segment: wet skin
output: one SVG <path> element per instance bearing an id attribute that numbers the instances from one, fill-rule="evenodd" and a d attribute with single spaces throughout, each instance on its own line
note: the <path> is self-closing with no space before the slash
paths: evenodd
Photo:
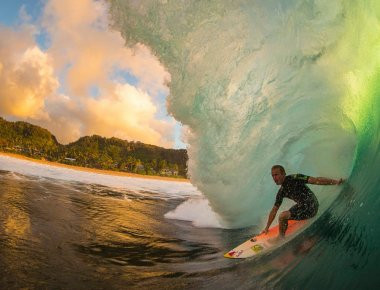
<path id="1" fill-rule="evenodd" d="M 274 168 L 276 169 L 272 169 L 271 174 L 274 181 L 277 185 L 281 185 L 284 182 L 286 174 L 284 173 L 286 172 L 282 172 L 279 168 Z"/>

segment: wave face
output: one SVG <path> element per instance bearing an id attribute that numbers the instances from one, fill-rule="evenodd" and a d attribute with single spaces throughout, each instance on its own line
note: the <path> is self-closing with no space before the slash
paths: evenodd
<path id="1" fill-rule="evenodd" d="M 320 240 L 311 255 L 281 279 L 282 283 L 305 279 L 303 285 L 334 285 L 333 281 L 347 285 L 370 286 L 374 279 L 379 254 L 376 248 L 380 235 L 378 224 L 379 211 L 380 119 L 380 1 L 368 1 L 267 1 L 141 1 L 111 0 L 110 5 L 115 27 L 121 31 L 129 44 L 140 42 L 149 46 L 171 73 L 170 94 L 168 101 L 168 111 L 188 128 L 189 169 L 192 182 L 209 199 L 211 207 L 222 217 L 225 227 L 237 227 L 260 223 L 272 206 L 276 189 L 270 175 L 270 169 L 273 164 L 283 164 L 289 173 L 299 172 L 313 176 L 348 177 L 345 187 L 314 187 L 322 205 L 319 218 L 307 231 Z M 324 283 L 317 274 L 310 278 L 311 273 L 321 273 L 332 278 Z M 348 251 L 346 258 L 336 259 L 337 252 L 343 255 Z M 367 274 L 349 276 L 351 272 Z M 349 270 L 337 272 L 342 267 Z"/>
<path id="2" fill-rule="evenodd" d="M 370 118 L 376 118 L 376 112 L 370 111 L 376 100 L 375 86 L 379 62 L 378 49 L 379 41 L 375 27 L 379 25 L 377 12 L 379 7 L 376 1 L 314 1 L 170 1 L 123 1 L 113 0 L 111 4 L 111 11 L 116 27 L 121 30 L 130 45 L 138 41 L 150 46 L 171 73 L 170 94 L 168 98 L 168 109 L 173 116 L 189 128 L 189 170 L 192 182 L 207 196 L 213 209 L 222 216 L 225 226 L 236 227 L 259 223 L 272 205 L 276 189 L 270 177 L 270 169 L 273 164 L 283 164 L 289 172 L 300 172 L 314 176 L 348 176 L 357 161 L 358 145 Z M 322 194 L 322 204 L 328 205 L 334 199 Z M 333 193 L 333 189 L 322 189 Z"/>

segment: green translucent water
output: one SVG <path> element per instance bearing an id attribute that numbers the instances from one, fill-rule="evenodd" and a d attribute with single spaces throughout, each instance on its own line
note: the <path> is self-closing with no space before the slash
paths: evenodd
<path id="1" fill-rule="evenodd" d="M 319 242 L 310 255 L 289 271 L 268 282 L 271 286 L 317 288 L 371 288 L 380 284 L 377 276 L 379 229 L 379 182 L 380 62 L 380 1 L 374 1 L 147 1 L 110 0 L 111 12 L 116 28 L 122 32 L 129 45 L 140 42 L 149 46 L 171 73 L 170 93 L 168 104 L 170 113 L 189 128 L 189 168 L 192 182 L 207 196 L 214 210 L 221 216 L 226 227 L 237 227 L 262 223 L 272 205 L 276 189 L 268 172 L 272 164 L 282 163 L 289 172 L 297 172 L 317 176 L 345 177 L 348 181 L 344 187 L 313 187 L 322 204 L 318 219 L 304 234 Z"/>

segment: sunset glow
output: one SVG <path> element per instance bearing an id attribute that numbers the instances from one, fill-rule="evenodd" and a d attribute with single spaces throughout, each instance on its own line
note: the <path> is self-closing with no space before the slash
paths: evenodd
<path id="1" fill-rule="evenodd" d="M 115 137 L 167 147 L 178 147 L 180 137 L 178 133 L 179 125 L 166 111 L 165 98 L 169 92 L 166 84 L 170 81 L 170 76 L 148 47 L 140 44 L 129 48 L 119 31 L 111 30 L 106 3 L 92 0 L 68 1 L 48 0 L 34 15 L 29 15 L 27 2 L 19 6 L 17 22 L 0 24 L 0 37 L 8 41 L 0 43 L 0 115 L 10 120 L 24 120 L 48 129 L 63 143 L 73 142 L 81 136 L 96 134 L 107 137 Z"/>

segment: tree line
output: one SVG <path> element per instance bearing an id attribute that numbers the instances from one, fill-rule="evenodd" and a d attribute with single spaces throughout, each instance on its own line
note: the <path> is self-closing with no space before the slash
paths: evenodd
<path id="1" fill-rule="evenodd" d="M 79 166 L 93 168 L 120 171 L 148 175 L 170 176 L 183 178 L 187 176 L 187 162 L 188 158 L 186 149 L 168 149 L 157 146 L 131 141 L 122 140 L 117 138 L 107 138 L 96 135 L 81 137 L 77 141 L 64 145 L 59 143 L 54 135 L 45 129 L 26 122 L 10 122 L 0 117 L 0 150 L 4 152 L 10 152 L 24 155 L 29 157 Z"/>

